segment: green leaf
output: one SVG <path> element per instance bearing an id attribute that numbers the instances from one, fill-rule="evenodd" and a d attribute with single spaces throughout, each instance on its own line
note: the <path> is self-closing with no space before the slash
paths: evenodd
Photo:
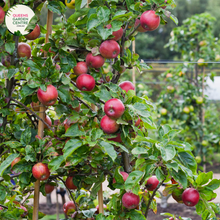
<path id="1" fill-rule="evenodd" d="M 30 172 L 22 172 L 19 177 L 19 179 L 23 184 L 28 185 L 30 184 L 30 181 L 32 173 Z"/>
<path id="2" fill-rule="evenodd" d="M 170 170 L 170 175 L 178 182 L 184 187 L 182 188 L 187 188 L 188 184 L 186 174 L 181 170 L 180 169 L 177 173 L 175 170 Z"/>
<path id="3" fill-rule="evenodd" d="M 69 91 L 69 87 L 65 85 L 61 86 L 58 88 L 58 94 L 62 102 L 67 103 L 69 103 L 71 99 Z"/>
<path id="4" fill-rule="evenodd" d="M 175 157 L 176 153 L 175 147 L 171 145 L 168 145 L 164 147 L 161 147 L 161 155 L 164 161 L 166 161 L 166 162 L 173 159 Z"/>
<path id="5" fill-rule="evenodd" d="M 87 31 L 89 31 L 93 28 L 99 26 L 97 25 L 101 24 L 101 21 L 98 19 L 96 14 L 92 14 L 89 18 L 87 22 Z"/>
<path id="6" fill-rule="evenodd" d="M 2 176 L 2 175 L 5 170 L 6 169 L 10 166 L 13 160 L 19 156 L 19 154 L 15 153 L 16 154 L 12 154 L 7 157 L 6 160 L 3 161 L 0 166 L 0 176 Z"/>
<path id="7" fill-rule="evenodd" d="M 172 128 L 168 125 L 164 125 L 160 127 L 159 130 L 159 135 L 161 139 L 162 139 L 164 135 L 168 133 L 171 129 Z"/>
<path id="8" fill-rule="evenodd" d="M 59 15 L 62 15 L 60 14 L 65 12 L 65 10 L 66 6 L 60 1 L 49 1 L 47 5 L 47 8 L 51 11 Z"/>
<path id="9" fill-rule="evenodd" d="M 21 141 L 20 139 L 21 144 L 25 146 L 29 144 L 31 140 L 31 134 L 32 136 L 31 131 L 31 130 L 32 129 L 28 128 L 24 130 L 21 135 Z"/>
<path id="10" fill-rule="evenodd" d="M 132 209 L 134 210 L 131 210 L 129 214 L 131 219 L 134 220 L 146 220 L 146 219 L 142 213 L 142 212 L 136 209 Z"/>
<path id="11" fill-rule="evenodd" d="M 177 26 L 178 24 L 178 20 L 172 13 L 170 16 L 171 21 L 172 19 Z"/>
<path id="12" fill-rule="evenodd" d="M 7 74 L 7 78 L 10 79 L 15 76 L 15 74 L 20 70 L 17 68 L 15 69 L 9 69 Z"/>
<path id="13" fill-rule="evenodd" d="M 36 63 L 31 60 L 27 60 L 23 62 L 23 66 L 26 67 L 30 67 L 31 71 L 39 71 L 40 69 L 40 68 Z"/>
<path id="14" fill-rule="evenodd" d="M 6 52 L 7 52 L 11 55 L 12 55 L 15 49 L 15 43 L 10 42 L 5 44 L 5 48 Z"/>
<path id="15" fill-rule="evenodd" d="M 207 188 L 211 190 L 215 190 L 219 188 L 220 186 L 220 180 L 216 179 L 214 179 L 210 181 L 209 184 L 205 186 Z"/>
<path id="16" fill-rule="evenodd" d="M 110 11 L 106 6 L 102 7 L 100 6 L 97 10 L 97 16 L 99 20 L 103 22 L 107 22 L 109 19 L 110 14 L 111 12 Z"/>
<path id="17" fill-rule="evenodd" d="M 158 143 L 157 142 L 157 141 L 153 139 L 149 138 L 151 137 L 146 137 L 138 136 L 134 139 L 134 142 L 139 142 L 137 143 L 142 142 Z"/>
<path id="18" fill-rule="evenodd" d="M 23 146 L 22 145 L 20 142 L 16 141 L 7 141 L 9 142 L 4 142 L 0 145 L 4 145 L 3 144 L 11 148 L 15 148 Z"/>
<path id="19" fill-rule="evenodd" d="M 103 150 L 110 156 L 113 161 L 116 159 L 117 155 L 116 151 L 114 149 L 113 145 L 111 145 L 111 144 L 104 141 L 101 141 L 99 145 L 101 148 Z"/>
<path id="20" fill-rule="evenodd" d="M 209 171 L 211 172 L 205 173 L 200 173 L 196 179 L 196 180 L 195 183 L 196 181 L 197 186 L 201 186 L 209 182 L 209 180 L 213 178 L 213 172 Z"/>
<path id="21" fill-rule="evenodd" d="M 25 158 L 26 162 L 27 161 L 35 162 L 36 160 L 36 153 L 33 147 L 29 145 L 28 144 L 25 148 L 26 153 Z"/>
<path id="22" fill-rule="evenodd" d="M 64 161 L 64 156 L 62 155 L 60 156 L 58 156 L 54 158 L 50 161 L 48 165 L 49 169 L 51 169 L 51 172 L 56 171 L 60 166 L 61 168 L 61 165 Z"/>
<path id="23" fill-rule="evenodd" d="M 183 164 L 185 166 L 188 168 L 195 174 L 197 169 L 197 164 L 194 158 L 191 154 L 191 152 L 179 152 L 178 156 L 180 160 Z"/>
<path id="24" fill-rule="evenodd" d="M 20 93 L 21 97 L 24 98 L 32 94 L 32 93 L 36 90 L 31 88 L 27 85 L 24 85 L 22 88 L 21 92 Z"/>
<path id="25" fill-rule="evenodd" d="M 64 153 L 63 155 L 65 159 L 70 156 L 72 155 L 72 153 L 80 147 L 82 146 L 82 142 L 80 140 L 76 139 L 70 139 L 65 145 L 64 150 L 63 148 Z"/>
<path id="26" fill-rule="evenodd" d="M 78 124 L 77 123 L 72 125 L 71 124 L 70 129 L 69 127 L 64 135 L 66 137 L 76 137 L 84 135 L 84 132 L 80 131 L 78 127 Z"/>
<path id="27" fill-rule="evenodd" d="M 94 213 L 98 210 L 95 208 L 93 208 L 89 210 L 82 210 L 83 215 L 88 218 L 89 218 L 93 217 Z"/>
<path id="28" fill-rule="evenodd" d="M 7 193 L 6 195 L 6 193 L 5 186 L 0 185 L 0 201 L 4 201 L 6 198 Z"/>
<path id="29" fill-rule="evenodd" d="M 144 172 L 136 170 L 136 171 L 131 172 L 125 182 L 125 189 L 127 190 L 131 190 L 134 186 L 139 184 L 139 182 L 142 178 L 144 176 Z"/>
<path id="30" fill-rule="evenodd" d="M 132 154 L 138 154 L 136 155 L 143 154 L 147 154 L 148 153 L 148 149 L 147 149 L 143 147 L 136 147 L 132 150 Z"/>

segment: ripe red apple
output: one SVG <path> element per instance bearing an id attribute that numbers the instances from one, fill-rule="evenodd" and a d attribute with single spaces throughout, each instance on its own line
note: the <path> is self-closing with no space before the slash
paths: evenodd
<path id="1" fill-rule="evenodd" d="M 130 192 L 126 192 L 123 196 L 122 198 L 122 202 L 123 206 L 127 208 L 128 209 L 132 209 L 136 208 L 139 204 L 140 203 L 140 199 L 139 196 L 134 194 Z"/>
<path id="2" fill-rule="evenodd" d="M 156 11 L 151 10 L 147 10 L 149 11 L 146 11 L 142 14 L 140 18 L 141 26 L 147 31 L 152 31 L 158 28 L 158 27 L 160 23 L 160 16 L 156 15 L 155 12 Z"/>
<path id="3" fill-rule="evenodd" d="M 18 44 L 18 50 L 17 48 L 18 56 L 19 57 L 25 57 L 30 58 L 31 56 L 31 48 L 29 44 L 25 43 L 22 43 L 22 42 Z"/>
<path id="4" fill-rule="evenodd" d="M 46 106 L 50 106 L 54 105 L 58 97 L 58 92 L 56 88 L 52 85 L 48 85 L 46 91 L 44 91 L 40 88 L 38 89 L 37 94 L 38 99 L 42 104 Z"/>
<path id="5" fill-rule="evenodd" d="M 51 127 L 52 126 L 52 122 L 50 117 L 47 115 L 45 117 L 45 122 Z M 44 123 L 44 128 L 47 129 L 48 128 Z"/>
<path id="6" fill-rule="evenodd" d="M 125 81 L 121 83 L 120 82 L 119 86 L 121 89 L 126 91 L 127 92 L 130 90 L 135 90 L 135 87 L 133 83 L 129 81 Z"/>
<path id="7" fill-rule="evenodd" d="M 13 168 L 14 165 L 18 163 L 21 159 L 22 158 L 18 157 L 14 159 L 11 164 L 11 168 Z"/>
<path id="8" fill-rule="evenodd" d="M 78 75 L 78 76 L 82 74 L 86 74 L 88 70 L 88 66 L 87 66 L 86 62 L 78 62 L 76 66 L 73 68 L 74 74 Z"/>
<path id="9" fill-rule="evenodd" d="M 96 206 L 97 212 L 96 210 L 95 214 L 99 214 L 99 205 Z M 107 207 L 104 203 L 103 205 L 103 209 L 107 209 Z"/>
<path id="10" fill-rule="evenodd" d="M 40 109 L 40 104 L 38 101 L 37 103 L 33 102 L 30 104 L 32 109 L 35 111 L 39 111 Z"/>
<path id="11" fill-rule="evenodd" d="M 46 164 L 44 164 L 40 162 L 36 164 L 32 167 L 32 173 L 35 178 L 39 180 L 44 180 L 48 179 L 50 175 L 50 170 L 49 172 L 48 165 Z"/>
<path id="12" fill-rule="evenodd" d="M 143 32 L 141 33 L 148 31 L 145 29 L 140 25 L 137 30 L 139 32 Z M 136 28 L 140 23 L 140 19 L 137 18 L 135 21 L 134 28 Z"/>
<path id="13" fill-rule="evenodd" d="M 121 171 L 120 172 L 120 173 L 123 177 L 123 180 L 126 181 L 127 177 L 128 179 L 129 174 L 125 172 Z M 113 180 L 113 184 L 117 182 L 116 181 L 114 177 Z"/>
<path id="14" fill-rule="evenodd" d="M 120 143 L 122 142 L 121 135 L 119 132 L 117 135 L 118 136 L 114 138 L 110 138 L 107 140 L 114 141 Z"/>
<path id="15" fill-rule="evenodd" d="M 183 192 L 182 197 L 183 203 L 187 206 L 195 206 L 199 201 L 200 197 L 199 193 L 196 189 L 192 188 L 188 188 Z"/>
<path id="16" fill-rule="evenodd" d="M 0 23 L 1 25 L 4 21 L 5 13 L 2 7 L 0 7 Z"/>
<path id="17" fill-rule="evenodd" d="M 146 187 L 148 191 L 154 191 L 157 187 L 159 183 L 159 181 L 156 176 L 153 176 L 151 177 L 147 180 Z"/>
<path id="18" fill-rule="evenodd" d="M 123 35 L 123 28 L 121 28 L 117 31 L 115 31 L 111 34 L 115 37 L 113 38 L 111 39 L 117 41 L 121 39 Z M 109 24 L 105 26 L 108 28 L 109 30 L 112 26 L 113 25 Z"/>
<path id="19" fill-rule="evenodd" d="M 76 84 L 79 90 L 80 89 L 82 91 L 92 91 L 94 89 L 95 85 L 95 80 L 91 75 L 87 74 L 82 74 L 79 76 L 78 77 L 76 81 Z"/>
<path id="20" fill-rule="evenodd" d="M 74 190 L 78 188 L 74 185 L 73 181 L 73 177 L 71 176 L 69 176 L 66 180 L 65 185 L 66 183 L 66 187 L 70 189 L 74 189 Z"/>
<path id="21" fill-rule="evenodd" d="M 86 62 L 87 66 L 93 68 L 97 68 L 97 69 L 103 66 L 105 62 L 105 59 L 100 55 L 93 56 L 93 54 L 92 53 L 88 53 L 86 57 Z"/>
<path id="22" fill-rule="evenodd" d="M 109 100 L 105 103 L 104 107 L 104 111 L 107 116 L 113 119 L 116 119 L 120 118 L 123 114 L 125 110 L 125 107 L 121 100 L 114 98 Z"/>
<path id="23" fill-rule="evenodd" d="M 9 67 L 10 65 L 11 60 L 10 56 L 5 56 L 7 57 L 3 57 L 1 61 L 1 62 L 5 67 Z"/>
<path id="24" fill-rule="evenodd" d="M 70 202 L 66 202 L 63 206 L 63 210 L 65 214 L 70 215 L 74 213 L 76 209 L 75 205 L 73 201 L 68 201 Z"/>
<path id="25" fill-rule="evenodd" d="M 120 52 L 120 47 L 118 43 L 114 40 L 107 40 L 103 42 L 102 43 L 100 46 L 99 50 L 101 54 L 104 58 L 111 59 L 116 58 Z"/>
<path id="26" fill-rule="evenodd" d="M 47 183 L 46 185 L 45 183 L 45 190 L 46 194 L 49 194 L 54 190 L 55 186 L 50 184 L 51 183 Z"/>
<path id="27" fill-rule="evenodd" d="M 100 125 L 102 129 L 105 133 L 110 134 L 117 132 L 119 128 L 119 126 L 116 121 L 116 120 L 109 118 L 106 114 L 101 120 Z"/>
<path id="28" fill-rule="evenodd" d="M 28 40 L 33 40 L 37 39 L 40 35 L 41 31 L 40 33 L 40 26 L 37 24 L 33 30 L 33 31 L 24 37 Z"/>

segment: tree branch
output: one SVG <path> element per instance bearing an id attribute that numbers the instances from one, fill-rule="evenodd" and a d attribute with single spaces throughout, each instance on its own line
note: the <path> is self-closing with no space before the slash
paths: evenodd
<path id="1" fill-rule="evenodd" d="M 5 209 L 7 209 L 9 208 L 5 206 L 0 204 L 0 208 L 1 207 Z"/>
<path id="2" fill-rule="evenodd" d="M 139 28 L 141 24 L 139 23 L 128 35 L 125 39 L 125 40 L 129 40 L 129 37 Z"/>

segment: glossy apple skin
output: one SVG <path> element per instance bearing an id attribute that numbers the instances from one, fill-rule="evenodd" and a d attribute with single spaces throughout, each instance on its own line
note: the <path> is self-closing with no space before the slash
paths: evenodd
<path id="1" fill-rule="evenodd" d="M 130 90 L 135 90 L 135 87 L 133 83 L 129 81 L 125 81 L 121 83 L 120 82 L 119 86 L 121 89 L 126 91 L 127 92 Z"/>
<path id="2" fill-rule="evenodd" d="M 141 33 L 148 31 L 145 29 L 140 25 L 137 30 L 139 32 L 143 32 Z M 140 23 L 140 20 L 137 18 L 134 25 L 135 29 Z"/>
<path id="3" fill-rule="evenodd" d="M 46 164 L 44 164 L 40 162 L 36 164 L 32 167 L 32 173 L 34 177 L 38 180 L 44 180 L 48 179 L 50 175 L 50 170 L 49 172 L 48 165 Z"/>
<path id="4" fill-rule="evenodd" d="M 54 190 L 55 186 L 50 184 L 51 183 L 47 183 L 46 185 L 45 183 L 45 190 L 46 194 L 49 194 Z"/>
<path id="5" fill-rule="evenodd" d="M 118 136 L 114 138 L 110 138 L 107 140 L 114 141 L 120 143 L 122 142 L 121 135 L 119 132 L 117 135 Z"/>
<path id="6" fill-rule="evenodd" d="M 52 122 L 50 117 L 47 115 L 45 117 L 45 122 L 51 127 L 52 126 Z M 48 128 L 44 123 L 44 128 L 47 129 Z"/>
<path id="7" fill-rule="evenodd" d="M 46 91 L 44 91 L 40 88 L 38 89 L 37 94 L 38 99 L 42 104 L 46 106 L 50 106 L 54 105 L 58 97 L 58 92 L 56 88 L 52 85 L 48 85 Z"/>
<path id="8" fill-rule="evenodd" d="M 118 43 L 114 40 L 107 40 L 103 42 L 102 43 L 100 46 L 99 50 L 101 54 L 104 58 L 111 59 L 113 59 L 117 57 L 120 52 L 120 47 Z"/>
<path id="9" fill-rule="evenodd" d="M 112 134 L 118 131 L 119 127 L 120 127 L 116 122 L 115 120 L 110 118 L 106 115 L 101 119 L 100 125 L 103 131 L 108 134 Z"/>
<path id="10" fill-rule="evenodd" d="M 73 68 L 74 74 L 78 75 L 78 76 L 82 74 L 86 74 L 88 71 L 88 67 L 86 63 L 87 62 L 85 62 L 81 61 L 83 62 L 78 62 L 76 66 Z"/>
<path id="11" fill-rule="evenodd" d="M 105 62 L 105 59 L 100 55 L 93 56 L 92 53 L 88 53 L 86 57 L 86 62 L 87 66 L 93 68 L 97 68 L 97 69 L 103 66 Z"/>
<path id="12" fill-rule="evenodd" d="M 147 31 L 151 31 L 155 30 L 159 27 L 160 21 L 160 16 L 156 15 L 155 12 L 156 11 L 151 10 L 147 10 L 149 11 L 146 11 L 142 14 L 140 18 L 141 26 Z"/>
<path id="13" fill-rule="evenodd" d="M 81 90 L 82 91 L 92 91 L 94 89 L 95 85 L 95 80 L 91 75 L 87 74 L 83 74 L 79 76 L 78 77 L 76 81 L 77 88 Z"/>
<path id="14" fill-rule="evenodd" d="M 123 28 L 121 28 L 117 31 L 113 31 L 112 34 L 112 35 L 115 37 L 110 39 L 117 41 L 121 39 L 123 35 Z M 110 24 L 106 25 L 107 28 L 109 29 L 113 26 Z"/>
<path id="15" fill-rule="evenodd" d="M 139 205 L 140 201 L 140 200 L 139 196 L 134 194 L 130 192 L 126 192 L 123 196 L 122 198 L 122 202 L 123 206 L 127 208 L 128 209 L 134 209 Z"/>
<path id="16" fill-rule="evenodd" d="M 97 212 L 96 210 L 95 214 L 99 214 L 99 205 L 96 206 Z M 103 205 L 103 209 L 107 209 L 107 207 L 104 203 Z"/>
<path id="17" fill-rule="evenodd" d="M 0 23 L 1 25 L 4 21 L 5 13 L 2 7 L 0 7 Z"/>
<path id="18" fill-rule="evenodd" d="M 11 164 L 11 168 L 13 168 L 14 165 L 18 163 L 21 159 L 22 158 L 18 157 L 14 159 Z"/>
<path id="19" fill-rule="evenodd" d="M 123 177 L 123 180 L 126 181 L 127 177 L 128 179 L 129 174 L 125 172 L 121 171 L 120 172 L 120 173 Z M 117 182 L 116 181 L 114 177 L 113 180 L 113 184 Z"/>
<path id="20" fill-rule="evenodd" d="M 18 53 L 18 57 L 25 57 L 30 58 L 31 56 L 31 48 L 29 44 L 25 43 L 20 43 L 19 42 L 17 51 Z"/>
<path id="21" fill-rule="evenodd" d="M 65 214 L 69 215 L 74 213 L 76 209 L 75 205 L 73 201 L 68 201 L 70 202 L 66 202 L 63 206 L 63 210 Z"/>
<path id="22" fill-rule="evenodd" d="M 28 40 L 33 40 L 37 39 L 40 35 L 41 31 L 40 33 L 40 26 L 37 24 L 33 30 L 33 31 L 24 37 Z"/>
<path id="23" fill-rule="evenodd" d="M 183 203 L 187 206 L 190 206 L 191 207 L 196 205 L 199 201 L 200 197 L 199 193 L 196 189 L 192 188 L 188 188 L 185 190 L 184 191 L 182 195 L 182 199 Z"/>
<path id="24" fill-rule="evenodd" d="M 113 119 L 116 119 L 120 118 L 123 114 L 125 110 L 125 107 L 121 100 L 114 98 L 109 100 L 105 103 L 104 107 L 104 111 L 107 116 Z"/>
<path id="25" fill-rule="evenodd" d="M 74 177 L 70 176 L 66 179 L 65 185 L 66 183 L 66 185 L 69 189 L 73 189 L 74 190 L 78 188 L 74 185 L 74 184 L 72 180 L 73 178 Z"/>
<path id="26" fill-rule="evenodd" d="M 154 191 L 157 187 L 159 183 L 159 180 L 155 177 L 157 176 L 153 176 L 151 177 L 147 180 L 146 187 L 148 191 Z"/>

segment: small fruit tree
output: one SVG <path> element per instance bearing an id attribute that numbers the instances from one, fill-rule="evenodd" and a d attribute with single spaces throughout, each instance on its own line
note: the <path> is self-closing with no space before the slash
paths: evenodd
<path id="1" fill-rule="evenodd" d="M 201 157 L 205 163 L 205 156 L 213 152 L 214 148 L 219 141 L 218 135 L 219 135 L 218 129 L 214 123 L 212 123 L 213 117 L 218 121 L 218 115 L 216 115 L 205 117 L 205 112 L 210 106 L 210 101 L 207 100 L 204 94 L 204 90 L 207 85 L 206 82 L 209 79 L 214 80 L 214 72 L 206 73 L 205 68 L 213 67 L 212 63 L 206 63 L 204 62 L 218 61 L 220 52 L 218 39 L 213 36 L 213 30 L 215 19 L 209 13 L 204 13 L 199 15 L 195 15 L 183 21 L 183 25 L 174 29 L 171 33 L 171 37 L 169 42 L 167 45 L 173 50 L 180 52 L 183 60 L 188 61 L 176 68 L 172 68 L 165 72 L 163 76 L 165 79 L 167 86 L 165 90 L 163 90 L 159 98 L 160 112 L 162 116 L 161 121 L 171 118 L 171 121 L 176 120 L 178 125 L 184 129 L 183 134 L 181 134 L 182 140 L 189 142 L 195 147 L 194 152 L 198 159 Z M 196 62 L 194 63 L 186 63 L 188 62 Z"/>
<path id="2" fill-rule="evenodd" d="M 146 96 L 140 97 L 135 96 L 135 86 L 130 82 L 120 82 L 120 77 L 126 69 L 149 67 L 138 60 L 138 55 L 130 51 L 127 45 L 135 39 L 134 35 L 139 31 L 154 31 L 160 24 L 165 24 L 166 15 L 176 21 L 168 10 L 174 8 L 175 4 L 173 0 L 128 1 L 114 0 L 93 0 L 86 8 L 86 1 L 64 1 L 69 8 L 76 8 L 68 19 L 64 16 L 65 6 L 62 1 L 35 1 L 31 0 L 24 3 L 34 8 L 39 13 L 45 2 L 49 10 L 62 16 L 57 26 L 52 26 L 53 32 L 47 43 L 48 33 L 51 29 L 51 12 L 48 15 L 47 33 L 42 26 L 40 39 L 39 27 L 32 26 L 33 32 L 27 37 L 20 37 L 12 36 L 7 30 L 4 24 L 0 27 L 2 59 L 1 74 L 1 109 L 0 152 L 1 156 L 0 175 L 0 205 L 2 209 L 0 213 L 1 219 L 18 219 L 22 216 L 27 219 L 39 219 L 44 215 L 38 212 L 38 193 L 39 187 L 42 194 L 49 193 L 56 184 L 67 188 L 71 200 L 62 206 L 64 211 L 71 219 L 146 219 L 151 208 L 156 213 L 157 205 L 154 198 L 159 187 L 172 179 L 173 183 L 166 186 L 165 194 L 175 191 L 173 197 L 189 206 L 196 205 L 198 214 L 204 219 L 214 218 L 218 207 L 210 201 L 217 195 L 212 191 L 220 186 L 220 181 L 212 178 L 212 173 L 197 173 L 197 165 L 192 153 L 192 146 L 185 142 L 178 141 L 175 137 L 179 132 L 166 125 L 156 128 L 151 116 L 154 106 Z M 110 189 L 119 189 L 119 193 L 114 194 L 109 197 L 106 209 L 102 202 L 102 183 L 107 177 Z M 27 206 L 27 202 L 34 190 L 34 207 Z M 13 5 L 12 1 L 2 5 L 4 12 Z M 95 208 L 93 201 L 99 193 L 99 206 Z M 45 126 L 44 138 L 42 134 L 42 122 Z M 169 216 L 175 218 L 174 212 Z M 88 194 L 85 189 L 89 190 Z"/>

